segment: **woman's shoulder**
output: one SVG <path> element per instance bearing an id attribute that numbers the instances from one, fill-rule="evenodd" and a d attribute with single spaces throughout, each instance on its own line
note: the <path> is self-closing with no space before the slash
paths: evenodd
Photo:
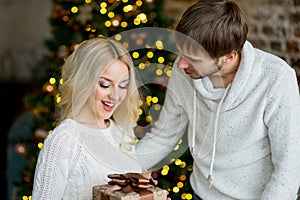
<path id="1" fill-rule="evenodd" d="M 62 121 L 59 125 L 55 127 L 51 133 L 46 137 L 45 142 L 50 142 L 50 141 L 55 144 L 56 143 L 60 143 L 62 142 L 67 144 L 68 143 L 74 143 L 77 137 L 76 130 L 75 126 L 76 126 L 74 121 L 70 119 L 65 119 L 67 120 Z"/>

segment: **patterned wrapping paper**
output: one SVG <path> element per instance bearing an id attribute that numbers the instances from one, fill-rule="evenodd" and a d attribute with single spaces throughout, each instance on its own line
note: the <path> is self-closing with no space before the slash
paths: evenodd
<path id="1" fill-rule="evenodd" d="M 110 187 L 112 186 L 108 184 L 105 185 L 93 186 L 93 200 L 166 200 L 168 192 L 167 191 L 157 187 L 149 188 L 145 189 L 141 191 L 140 192 L 136 192 L 134 191 L 129 193 L 125 193 L 121 191 L 116 191 L 109 195 L 106 195 L 105 191 Z M 144 190 L 146 190 L 151 193 L 144 193 L 146 192 Z"/>
<path id="2" fill-rule="evenodd" d="M 108 177 L 112 180 L 107 183 L 109 184 L 99 185 L 93 187 L 93 200 L 167 200 L 168 191 L 155 186 L 154 182 L 151 175 L 151 171 L 143 173 L 137 173 L 115 174 L 109 174 Z"/>

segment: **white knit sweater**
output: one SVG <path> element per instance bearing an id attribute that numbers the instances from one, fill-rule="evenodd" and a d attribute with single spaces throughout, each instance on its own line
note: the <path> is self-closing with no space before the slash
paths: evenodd
<path id="1" fill-rule="evenodd" d="M 133 156 L 134 147 L 131 151 L 122 151 L 119 146 L 122 140 L 129 142 L 129 138 L 124 135 L 115 123 L 111 119 L 109 128 L 105 129 L 97 129 L 84 126 L 71 119 L 67 119 L 57 127 L 54 130 L 45 140 L 44 145 L 39 154 L 34 180 L 33 195 L 32 193 L 33 200 L 53 200 L 64 199 L 69 200 L 73 199 L 88 200 L 92 200 L 92 187 L 96 185 L 105 184 L 108 182 L 107 174 L 114 173 L 141 172 L 141 167 Z M 130 148 L 130 145 L 126 147 Z"/>
<path id="2" fill-rule="evenodd" d="M 300 184 L 300 101 L 297 80 L 294 70 L 278 57 L 254 48 L 250 43 L 246 41 L 242 53 L 241 64 L 232 83 L 225 89 L 215 89 L 208 78 L 193 80 L 186 75 L 183 70 L 174 67 L 173 72 L 168 84 L 168 88 L 162 112 L 154 127 L 136 146 L 138 157 L 143 164 L 145 168 L 149 168 L 158 162 L 172 150 L 180 138 L 187 132 L 189 147 L 194 159 L 194 166 L 190 181 L 195 193 L 205 200 L 250 199 L 273 200 L 294 200 Z M 213 175 L 211 188 L 207 178 L 209 174 Z"/>

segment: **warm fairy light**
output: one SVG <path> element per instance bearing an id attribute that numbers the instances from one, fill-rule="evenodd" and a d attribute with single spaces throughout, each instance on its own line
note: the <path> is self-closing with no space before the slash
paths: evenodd
<path id="1" fill-rule="evenodd" d="M 143 110 L 141 109 L 138 110 L 140 116 L 141 115 L 143 114 Z"/>
<path id="2" fill-rule="evenodd" d="M 60 79 L 59 82 L 62 86 L 63 83 L 63 79 Z"/>
<path id="3" fill-rule="evenodd" d="M 170 77 L 172 73 L 172 70 L 167 70 L 166 73 L 167 76 Z"/>
<path id="4" fill-rule="evenodd" d="M 38 148 L 41 149 L 42 149 L 43 145 L 44 144 L 40 142 L 39 144 L 38 142 Z"/>
<path id="5" fill-rule="evenodd" d="M 181 194 L 181 199 L 186 199 L 186 193 L 182 193 L 184 194 Z"/>
<path id="6" fill-rule="evenodd" d="M 68 18 L 70 17 L 65 15 L 62 19 L 64 19 L 62 20 L 66 22 L 69 21 L 70 18 Z"/>
<path id="7" fill-rule="evenodd" d="M 147 60 L 148 61 L 145 61 L 146 68 L 147 66 L 148 68 L 151 64 L 151 62 Z"/>
<path id="8" fill-rule="evenodd" d="M 78 7 L 74 6 L 71 8 L 71 12 L 73 13 L 77 13 L 78 11 Z"/>
<path id="9" fill-rule="evenodd" d="M 118 35 L 115 35 L 115 39 L 118 41 L 119 41 L 123 38 L 122 37 L 120 34 L 116 34 Z"/>
<path id="10" fill-rule="evenodd" d="M 178 143 L 176 144 L 182 144 L 182 139 L 179 139 Z"/>
<path id="11" fill-rule="evenodd" d="M 144 69 L 145 68 L 145 64 L 143 63 L 139 63 L 139 69 Z"/>
<path id="12" fill-rule="evenodd" d="M 139 57 L 139 53 L 137 52 L 133 52 L 132 55 L 133 58 L 137 59 Z"/>
<path id="13" fill-rule="evenodd" d="M 158 97 L 152 97 L 152 101 L 153 103 L 157 103 L 158 101 Z"/>
<path id="14" fill-rule="evenodd" d="M 147 96 L 146 99 L 147 102 L 151 102 L 152 101 L 152 97 L 151 96 Z"/>
<path id="15" fill-rule="evenodd" d="M 157 68 L 162 69 L 163 69 L 165 65 L 160 63 L 158 65 L 157 63 Z"/>
<path id="16" fill-rule="evenodd" d="M 193 170 L 193 166 L 191 165 L 190 164 L 187 168 L 188 171 L 192 171 Z"/>
<path id="17" fill-rule="evenodd" d="M 111 20 L 110 22 L 109 20 L 105 22 L 105 26 L 108 27 L 112 26 L 111 25 Z"/>
<path id="18" fill-rule="evenodd" d="M 54 89 L 53 85 L 49 85 L 49 84 L 45 86 L 45 90 L 48 92 L 52 92 Z"/>
<path id="19" fill-rule="evenodd" d="M 129 12 L 133 10 L 133 6 L 132 5 L 128 5 L 123 7 L 123 11 L 126 13 L 127 12 Z"/>
<path id="20" fill-rule="evenodd" d="M 91 0 L 85 0 L 85 3 L 89 4 L 90 2 L 91 4 Z"/>
<path id="21" fill-rule="evenodd" d="M 109 18 L 113 18 L 115 16 L 114 12 L 109 12 L 108 15 Z"/>
<path id="22" fill-rule="evenodd" d="M 188 200 L 192 199 L 192 194 L 188 193 L 187 195 L 186 193 L 186 199 Z"/>
<path id="23" fill-rule="evenodd" d="M 58 105 L 61 101 L 61 97 L 57 97 L 56 99 L 56 103 L 58 103 Z"/>
<path id="24" fill-rule="evenodd" d="M 137 17 L 142 21 L 146 20 L 147 18 L 146 14 L 144 13 L 140 13 L 140 15 L 139 13 Z"/>
<path id="25" fill-rule="evenodd" d="M 100 11 L 101 14 L 105 14 L 107 11 L 107 9 L 105 8 L 101 8 Z"/>
<path id="26" fill-rule="evenodd" d="M 181 182 L 178 182 L 177 185 L 178 188 L 181 188 L 185 185 Z"/>
<path id="27" fill-rule="evenodd" d="M 133 22 L 134 22 L 135 25 L 139 25 L 140 23 L 140 19 L 139 18 L 135 18 Z"/>
<path id="28" fill-rule="evenodd" d="M 174 148 L 173 150 L 176 151 L 181 147 L 177 144 Z"/>
<path id="29" fill-rule="evenodd" d="M 147 54 L 148 59 L 149 58 L 153 58 L 154 55 L 153 52 L 149 51 Z"/>
<path id="30" fill-rule="evenodd" d="M 119 26 L 119 21 L 115 19 L 115 20 L 112 21 L 112 25 L 116 27 L 117 26 Z"/>
<path id="31" fill-rule="evenodd" d="M 137 38 L 135 42 L 136 44 L 136 45 L 140 46 L 144 43 L 143 39 L 139 38 L 138 39 Z"/>
<path id="32" fill-rule="evenodd" d="M 164 57 L 159 57 L 158 60 L 159 63 L 164 63 L 164 59 L 165 61 Z"/>
<path id="33" fill-rule="evenodd" d="M 167 170 L 167 171 L 171 168 L 167 165 L 164 165 L 163 168 L 163 170 Z"/>
<path id="34" fill-rule="evenodd" d="M 180 175 L 179 179 L 182 181 L 185 181 L 186 179 L 186 175 Z"/>
<path id="35" fill-rule="evenodd" d="M 140 0 L 137 0 L 135 4 L 138 6 L 140 6 L 144 3 Z"/>
<path id="36" fill-rule="evenodd" d="M 145 120 L 147 121 L 145 122 L 149 122 L 148 123 L 152 121 L 152 117 L 149 115 L 147 116 L 146 116 Z"/>
<path id="37" fill-rule="evenodd" d="M 22 200 L 32 200 L 32 196 L 22 196 Z"/>
<path id="38" fill-rule="evenodd" d="M 85 29 L 88 33 L 91 29 L 92 28 L 91 25 L 87 25 L 85 28 Z"/>
<path id="39" fill-rule="evenodd" d="M 54 84 L 56 83 L 56 79 L 54 78 L 50 78 L 49 81 L 49 83 L 53 85 Z"/>
<path id="40" fill-rule="evenodd" d="M 160 173 L 165 176 L 166 175 L 168 174 L 168 170 L 162 169 Z"/>
<path id="41" fill-rule="evenodd" d="M 179 188 L 177 187 L 173 187 L 172 191 L 175 193 L 178 193 L 179 192 Z"/>
<path id="42" fill-rule="evenodd" d="M 161 108 L 162 107 L 158 104 L 155 104 L 154 106 L 154 110 L 159 111 Z"/>
<path id="43" fill-rule="evenodd" d="M 157 40 L 155 44 L 156 46 L 159 50 L 162 50 L 164 46 L 162 41 L 158 40 L 158 42 Z"/>
<path id="44" fill-rule="evenodd" d="M 181 168 L 185 168 L 186 166 L 186 162 L 182 161 L 180 165 Z"/>
<path id="45" fill-rule="evenodd" d="M 128 23 L 126 22 L 121 22 L 121 26 L 122 28 L 126 28 L 128 25 Z"/>
<path id="46" fill-rule="evenodd" d="M 123 3 L 127 3 L 129 1 L 127 0 L 122 0 Z"/>
<path id="47" fill-rule="evenodd" d="M 176 159 L 175 161 L 175 165 L 180 165 L 182 161 L 180 159 Z"/>
<path id="48" fill-rule="evenodd" d="M 100 5 L 101 8 L 106 8 L 107 7 L 107 3 L 106 2 L 102 2 Z"/>
<path id="49" fill-rule="evenodd" d="M 157 76 L 161 76 L 163 73 L 164 72 L 160 69 L 158 69 L 157 68 L 156 73 Z"/>

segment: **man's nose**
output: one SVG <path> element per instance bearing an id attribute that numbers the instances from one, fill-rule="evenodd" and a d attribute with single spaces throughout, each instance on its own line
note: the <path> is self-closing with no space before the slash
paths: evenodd
<path id="1" fill-rule="evenodd" d="M 185 59 L 182 57 L 180 57 L 180 60 L 178 62 L 178 68 L 183 69 L 185 69 L 189 67 L 189 62 Z"/>

